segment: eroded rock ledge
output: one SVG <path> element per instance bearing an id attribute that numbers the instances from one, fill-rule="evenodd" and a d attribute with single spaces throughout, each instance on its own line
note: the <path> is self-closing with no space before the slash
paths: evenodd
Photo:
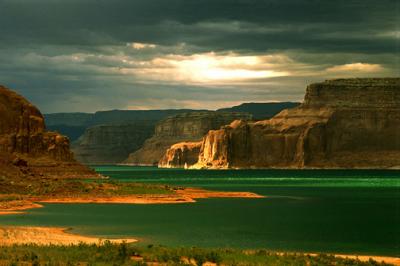
<path id="1" fill-rule="evenodd" d="M 179 142 L 188 142 L 201 141 L 202 137 L 211 129 L 217 129 L 237 119 L 251 119 L 251 115 L 246 113 L 224 112 L 204 111 L 179 114 L 168 118 L 167 118 L 156 124 L 154 136 L 146 140 L 142 148 L 130 155 L 123 163 L 137 165 L 157 165 L 167 150 L 172 145 Z"/>
<path id="2" fill-rule="evenodd" d="M 400 78 L 376 78 L 372 79 L 346 79 L 328 80 L 324 82 L 312 84 L 308 86 L 303 104 L 296 108 L 284 110 L 271 119 L 256 122 L 236 121 L 217 130 L 212 130 L 203 138 L 197 162 L 191 168 L 395 168 L 400 166 Z M 174 164 L 174 160 L 170 160 L 169 164 Z M 185 162 L 179 161 L 179 165 Z"/>
<path id="3" fill-rule="evenodd" d="M 73 158 L 73 155 L 69 148 L 69 142 L 68 138 L 55 132 L 48 132 L 46 129 L 43 116 L 37 108 L 24 98 L 6 87 L 0 85 L 0 176 L 8 176 L 15 177 L 28 175 L 53 176 L 61 177 L 66 176 L 81 177 L 87 175 L 94 175 L 94 172 L 76 162 Z"/>
<path id="4" fill-rule="evenodd" d="M 166 152 L 159 162 L 157 167 L 164 168 L 186 168 L 197 163 L 200 150 L 202 145 L 202 141 L 197 142 L 184 142 L 175 144 L 170 147 Z"/>

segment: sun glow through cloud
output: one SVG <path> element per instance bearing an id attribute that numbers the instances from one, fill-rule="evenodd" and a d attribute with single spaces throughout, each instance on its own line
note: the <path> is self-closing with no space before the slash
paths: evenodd
<path id="1" fill-rule="evenodd" d="M 354 72 L 379 72 L 384 70 L 384 69 L 381 65 L 377 64 L 359 63 L 350 63 L 352 64 L 347 64 L 335 66 L 331 67 L 326 70 L 329 72 L 349 72 L 347 71 Z"/>
<path id="2" fill-rule="evenodd" d="M 216 55 L 212 52 L 207 54 L 196 55 L 180 60 L 172 60 L 171 64 L 175 66 L 180 73 L 192 79 L 201 81 L 224 80 L 232 80 L 249 79 L 266 78 L 289 75 L 288 73 L 271 70 L 267 70 L 262 68 L 263 61 L 257 56 L 240 56 L 233 54 L 221 56 Z"/>
<path id="3" fill-rule="evenodd" d="M 133 42 L 135 43 L 128 44 L 126 45 L 130 46 L 135 49 L 138 50 L 149 48 L 156 48 L 156 45 L 155 44 L 143 43 Z"/>
<path id="4" fill-rule="evenodd" d="M 291 74 L 282 68 L 282 65 L 291 62 L 288 58 L 280 55 L 250 56 L 239 55 L 234 53 L 221 55 L 211 52 L 209 53 L 186 55 L 180 55 L 172 54 L 162 57 L 158 57 L 148 61 L 136 62 L 136 65 L 141 67 L 132 69 L 124 68 L 119 71 L 125 74 L 132 74 L 148 80 L 159 80 L 172 81 L 186 83 L 208 83 L 213 84 L 221 82 L 235 82 L 249 80 L 263 79 L 277 77 L 289 76 Z"/>

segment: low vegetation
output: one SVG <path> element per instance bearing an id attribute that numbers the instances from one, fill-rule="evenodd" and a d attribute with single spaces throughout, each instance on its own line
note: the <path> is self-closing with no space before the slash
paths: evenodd
<path id="1" fill-rule="evenodd" d="M 321 265 L 349 266 L 353 265 L 366 266 L 389 265 L 384 263 L 380 263 L 372 260 L 365 262 L 353 259 L 347 259 L 339 258 L 329 255 L 319 255 L 315 256 L 300 254 L 280 254 L 263 250 L 214 249 L 192 248 L 168 248 L 160 246 L 154 246 L 150 245 L 146 247 L 124 244 L 112 244 L 108 242 L 103 245 L 90 245 L 62 246 L 43 246 L 31 245 L 0 247 L 0 265 L 230 265 L 310 265 L 314 266 Z"/>
<path id="2" fill-rule="evenodd" d="M 32 178 L 11 179 L 0 176 L 0 209 L 5 210 L 24 205 L 32 199 L 39 198 L 43 199 L 56 197 L 60 198 L 65 197 L 77 198 L 82 197 L 104 197 L 151 194 L 172 194 L 177 189 L 166 185 L 148 184 L 125 182 L 119 182 L 114 180 L 102 179 L 97 179 L 91 180 L 43 178 L 39 180 Z"/>

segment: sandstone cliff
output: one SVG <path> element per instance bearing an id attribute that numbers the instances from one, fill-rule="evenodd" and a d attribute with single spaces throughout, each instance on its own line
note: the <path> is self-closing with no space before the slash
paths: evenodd
<path id="1" fill-rule="evenodd" d="M 134 152 L 143 146 L 144 141 L 153 135 L 156 123 L 169 116 L 181 113 L 195 111 L 190 109 L 167 109 L 165 110 L 119 110 L 101 111 L 94 113 L 58 113 L 45 115 L 46 125 L 50 130 L 59 132 L 68 136 L 72 144 L 72 149 L 77 160 L 85 164 L 113 164 L 118 163 L 127 158 L 130 153 Z"/>
<path id="2" fill-rule="evenodd" d="M 139 149 L 147 138 L 151 137 L 152 133 L 154 130 L 154 123 L 151 121 L 139 121 L 134 123 L 120 124 L 108 124 L 89 127 L 81 137 L 76 141 L 72 145 L 75 158 L 82 163 L 91 164 L 110 164 L 119 163 L 128 157 L 131 152 Z"/>
<path id="3" fill-rule="evenodd" d="M 60 113 L 46 114 L 44 115 L 47 128 L 65 135 L 69 137 L 70 141 L 75 141 L 84 134 L 86 129 L 94 126 L 103 125 L 117 124 L 117 125 L 138 123 L 145 122 L 152 123 L 153 128 L 149 134 L 153 133 L 155 124 L 162 119 L 176 114 L 194 111 L 190 109 L 167 109 L 165 110 L 119 110 L 99 111 L 95 113 Z"/>
<path id="4" fill-rule="evenodd" d="M 204 110 L 178 109 L 169 109 L 165 110 L 119 110 L 101 111 L 94 113 L 64 113 L 44 114 L 47 128 L 52 131 L 56 131 L 68 137 L 72 143 L 72 149 L 77 160 L 86 164 L 112 164 L 120 162 L 127 158 L 129 154 L 134 152 L 143 146 L 145 140 L 153 135 L 157 122 L 168 117 L 182 113 L 206 111 Z M 271 117 L 283 109 L 296 106 L 299 103 L 284 102 L 282 103 L 245 103 L 238 106 L 217 110 L 220 112 L 233 112 L 250 113 L 253 119 L 266 119 Z M 152 152 L 144 153 L 150 155 Z"/>
<path id="5" fill-rule="evenodd" d="M 400 166 L 400 78 L 377 78 L 375 79 L 346 79 L 330 80 L 308 86 L 303 104 L 296 108 L 285 110 L 269 120 L 254 122 L 236 121 L 218 130 L 211 130 L 203 139 L 198 160 L 193 168 L 267 168 L 271 167 L 280 168 L 391 168 Z"/>
<path id="6" fill-rule="evenodd" d="M 24 98 L 16 93 L 0 85 L 0 155 L 1 159 L 0 166 L 0 176 L 24 175 L 27 174 L 32 175 L 61 176 L 74 176 L 93 175 L 92 171 L 74 161 L 73 156 L 69 148 L 69 142 L 68 138 L 54 132 L 47 132 L 45 126 L 44 119 L 39 110 Z"/>
<path id="7" fill-rule="evenodd" d="M 158 163 L 158 167 L 163 168 L 187 168 L 197 163 L 199 154 L 200 153 L 200 149 L 202 145 L 202 140 L 197 142 L 181 142 L 173 145 L 166 151 L 164 155 Z"/>
<path id="8" fill-rule="evenodd" d="M 193 112 L 175 115 L 176 116 L 169 117 L 159 122 L 156 126 L 154 135 L 150 139 L 146 140 L 142 148 L 135 152 L 129 155 L 128 159 L 123 163 L 139 165 L 157 165 L 160 160 L 163 156 L 168 148 L 172 145 L 179 142 L 194 141 L 199 141 L 209 130 L 219 128 L 223 125 L 228 124 L 234 120 L 239 119 L 248 119 L 252 118 L 249 114 L 243 113 L 215 112 L 211 111 L 203 111 L 199 112 Z"/>

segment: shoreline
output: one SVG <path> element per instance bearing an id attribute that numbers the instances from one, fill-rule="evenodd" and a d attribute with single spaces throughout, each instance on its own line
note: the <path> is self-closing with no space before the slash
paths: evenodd
<path id="1" fill-rule="evenodd" d="M 197 199 L 216 198 L 265 198 L 265 196 L 250 192 L 235 192 L 213 191 L 196 188 L 184 188 L 186 189 L 177 190 L 172 194 L 143 194 L 114 196 L 107 196 L 91 197 L 91 195 L 76 197 L 34 197 L 26 199 L 22 201 L 15 201 L 15 205 L 8 206 L 2 208 L 0 205 L 0 215 L 19 214 L 24 213 L 25 210 L 44 207 L 39 203 L 54 203 L 77 204 L 95 203 L 100 204 L 172 204 L 195 203 Z"/>
<path id="2" fill-rule="evenodd" d="M 195 203 L 197 199 L 216 198 L 265 198 L 267 197 L 250 192 L 237 192 L 211 191 L 198 188 L 186 188 L 181 190 L 176 190 L 174 194 L 143 194 L 89 198 L 91 197 L 65 197 L 45 198 L 37 197 L 21 201 L 15 206 L 11 206 L 8 208 L 0 208 L 0 215 L 23 214 L 26 210 L 44 207 L 40 203 L 88 204 L 92 203 L 99 204 L 166 204 Z M 21 245 L 27 244 L 46 245 L 78 245 L 78 243 L 103 245 L 106 241 L 116 244 L 124 242 L 129 243 L 134 243 L 139 241 L 133 238 L 121 238 L 115 239 L 81 235 L 68 232 L 71 228 L 53 227 L 27 226 L 0 226 L 0 246 Z M 400 266 L 400 257 L 396 257 L 373 255 L 339 254 L 327 254 L 340 258 L 357 259 L 366 263 L 370 258 L 376 261 Z M 306 253 L 298 252 L 301 254 L 312 256 L 325 253 Z M 278 255 L 286 253 L 278 252 Z"/>
<path id="3" fill-rule="evenodd" d="M 70 228 L 53 227 L 25 226 L 0 226 L 0 246 L 23 245 L 27 244 L 46 245 L 77 245 L 81 243 L 88 244 L 97 244 L 101 245 L 107 241 L 117 244 L 125 242 L 128 243 L 133 243 L 139 241 L 133 238 L 120 238 L 116 239 L 87 236 L 72 233 L 68 232 Z"/>
<path id="4" fill-rule="evenodd" d="M 69 232 L 72 228 L 54 227 L 24 226 L 0 226 L 0 248 L 5 246 L 20 245 L 33 244 L 41 246 L 55 245 L 62 246 L 85 244 L 89 244 L 102 245 L 109 241 L 114 244 L 129 243 L 137 243 L 139 240 L 132 238 L 118 238 L 116 239 L 82 235 Z M 317 256 L 321 254 L 331 255 L 338 258 L 344 258 L 358 260 L 365 262 L 367 262 L 372 259 L 378 262 L 382 262 L 396 266 L 400 266 L 400 258 L 398 257 L 371 255 L 343 254 L 296 252 L 276 252 L 277 255 L 294 254 L 302 254 L 308 256 Z M 254 250 L 244 250 L 245 253 L 253 253 L 256 249 Z"/>
<path id="5" fill-rule="evenodd" d="M 24 200 L 26 201 L 18 202 L 20 204 L 16 206 L 12 206 L 8 208 L 0 208 L 0 216 L 5 215 L 17 214 L 21 214 L 25 213 L 26 210 L 38 208 L 42 208 L 44 206 L 33 201 L 28 201 Z"/>
<path id="6" fill-rule="evenodd" d="M 395 265 L 396 266 L 400 266 L 400 257 L 383 256 L 375 255 L 366 255 L 346 254 L 331 254 L 327 253 L 327 254 L 332 255 L 338 258 L 359 260 L 363 262 L 367 262 L 371 259 L 375 260 L 377 262 L 383 262 L 389 264 Z M 304 254 L 312 256 L 317 256 L 320 254 L 312 253 L 304 253 Z"/>
<path id="7" fill-rule="evenodd" d="M 177 190 L 175 194 L 157 195 L 135 195 L 123 196 L 101 197 L 94 198 L 78 197 L 66 197 L 34 200 L 34 202 L 45 203 L 92 203 L 107 204 L 111 203 L 120 204 L 168 204 L 191 203 L 195 203 L 196 199 L 217 198 L 265 198 L 265 196 L 250 192 L 227 192 L 211 191 L 193 188 L 187 188 L 183 190 Z"/>

